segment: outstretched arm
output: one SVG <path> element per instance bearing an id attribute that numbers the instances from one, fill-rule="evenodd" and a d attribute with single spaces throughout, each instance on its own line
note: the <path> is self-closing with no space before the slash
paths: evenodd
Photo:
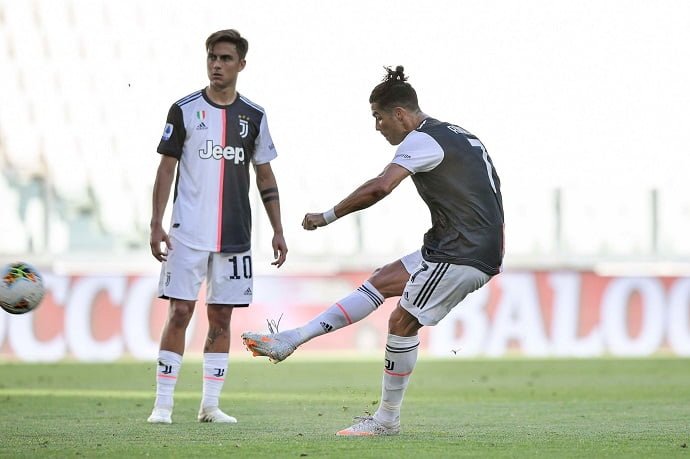
<path id="1" fill-rule="evenodd" d="M 328 211 L 321 213 L 309 213 L 305 215 L 302 224 L 303 228 L 307 230 L 312 230 L 326 225 L 337 219 L 356 211 L 367 208 L 379 201 L 389 194 L 407 177 L 411 174 L 407 169 L 394 163 L 389 163 L 380 175 L 368 181 L 361 185 L 334 207 Z"/>
<path id="2" fill-rule="evenodd" d="M 285 262 L 288 249 L 283 234 L 283 229 L 281 221 L 281 217 L 278 188 L 276 179 L 269 162 L 255 166 L 257 189 L 258 187 L 265 209 L 274 232 L 272 243 L 274 258 L 272 265 L 279 267 Z"/>

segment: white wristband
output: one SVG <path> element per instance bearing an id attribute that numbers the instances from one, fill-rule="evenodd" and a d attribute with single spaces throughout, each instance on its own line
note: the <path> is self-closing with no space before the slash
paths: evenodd
<path id="1" fill-rule="evenodd" d="M 323 213 L 323 216 L 327 225 L 338 219 L 338 217 L 336 216 L 334 208 L 331 208 L 331 209 Z"/>

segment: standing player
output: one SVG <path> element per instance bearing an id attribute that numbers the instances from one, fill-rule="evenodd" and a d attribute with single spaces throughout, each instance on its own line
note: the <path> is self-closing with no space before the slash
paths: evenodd
<path id="1" fill-rule="evenodd" d="M 234 307 L 247 307 L 252 300 L 251 213 L 248 193 L 250 186 L 249 163 L 254 166 L 257 186 L 274 232 L 272 243 L 275 260 L 271 263 L 279 268 L 285 261 L 287 250 L 282 228 L 277 184 L 269 162 L 277 156 L 269 131 L 264 110 L 238 93 L 236 89 L 238 74 L 245 67 L 248 42 L 236 30 L 220 30 L 206 39 L 208 86 L 177 101 L 171 106 L 158 151 L 162 155 L 154 186 L 150 244 L 153 256 L 162 263 L 159 290 L 160 297 L 170 299 L 168 319 L 162 332 L 157 370 L 157 388 L 154 408 L 148 423 L 171 423 L 174 391 L 185 347 L 185 333 L 193 313 L 201 283 L 206 279 L 208 331 L 203 358 L 203 393 L 198 418 L 200 422 L 236 423 L 236 419 L 219 410 L 219 397 L 226 376 L 230 338 L 230 320 Z M 176 169 L 177 173 L 169 234 L 164 231 L 162 221 Z"/>
<path id="2" fill-rule="evenodd" d="M 377 129 L 391 145 L 399 145 L 392 161 L 380 175 L 364 183 L 333 208 L 323 213 L 307 213 L 302 223 L 305 230 L 315 230 L 351 213 L 371 206 L 386 196 L 410 175 L 421 197 L 431 212 L 432 227 L 425 235 L 421 249 L 375 271 L 364 284 L 302 327 L 271 335 L 247 332 L 242 335 L 245 345 L 256 355 L 266 356 L 276 363 L 285 359 L 300 345 L 313 338 L 359 321 L 375 310 L 388 297 L 401 296 L 399 303 L 390 316 L 380 405 L 373 416 L 361 417 L 357 423 L 336 433 L 343 436 L 396 435 L 400 430 L 400 410 L 403 396 L 416 362 L 419 343 L 418 330 L 423 326 L 434 326 L 471 292 L 479 288 L 500 271 L 503 255 L 503 236 L 504 218 L 499 178 L 485 148 L 478 138 L 460 127 L 431 118 L 420 110 L 416 93 L 405 77 L 402 66 L 388 70 L 385 80 L 375 87 L 369 100 Z"/>

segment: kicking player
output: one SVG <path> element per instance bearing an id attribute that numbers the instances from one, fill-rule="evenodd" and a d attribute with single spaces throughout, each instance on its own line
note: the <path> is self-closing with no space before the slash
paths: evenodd
<path id="1" fill-rule="evenodd" d="M 349 325 L 366 317 L 389 297 L 401 297 L 390 317 L 384 364 L 381 402 L 374 416 L 360 417 L 357 423 L 336 433 L 342 436 L 396 435 L 400 430 L 400 410 L 403 396 L 416 362 L 419 344 L 418 331 L 421 327 L 435 325 L 471 292 L 479 288 L 500 272 L 503 255 L 504 217 L 499 177 L 485 148 L 479 139 L 459 126 L 431 118 L 420 110 L 416 93 L 405 77 L 403 67 L 399 66 L 394 70 L 388 68 L 385 80 L 373 89 L 369 100 L 376 128 L 390 144 L 398 146 L 394 157 L 380 175 L 361 185 L 334 207 L 324 213 L 307 213 L 302 222 L 303 229 L 315 230 L 351 213 L 371 206 L 389 194 L 409 175 L 431 213 L 432 227 L 425 235 L 422 248 L 376 270 L 362 286 L 301 327 L 275 334 L 246 332 L 242 336 L 246 347 L 256 355 L 267 356 L 275 363 L 284 360 L 300 345 L 316 337 Z"/>
<path id="2" fill-rule="evenodd" d="M 227 374 L 231 315 L 235 307 L 247 307 L 252 300 L 251 212 L 249 197 L 250 178 L 249 164 L 255 168 L 257 186 L 274 232 L 272 242 L 275 259 L 272 264 L 279 267 L 284 263 L 287 251 L 282 228 L 277 184 L 270 163 L 277 156 L 263 109 L 238 93 L 235 89 L 239 72 L 244 69 L 248 43 L 237 31 L 230 29 L 212 33 L 206 41 L 208 86 L 177 101 L 170 108 L 162 138 L 157 150 L 161 155 L 153 192 L 150 244 L 153 256 L 162 263 L 158 295 L 170 300 L 168 318 L 162 332 L 156 377 L 157 383 L 155 404 L 148 423 L 172 423 L 173 396 L 184 352 L 186 330 L 192 316 L 202 280 L 207 282 L 207 304 L 208 332 L 203 354 L 203 391 L 198 417 L 199 422 L 236 423 L 236 419 L 219 410 L 219 397 Z M 175 190 L 169 234 L 163 229 L 162 220 L 176 172 Z"/>

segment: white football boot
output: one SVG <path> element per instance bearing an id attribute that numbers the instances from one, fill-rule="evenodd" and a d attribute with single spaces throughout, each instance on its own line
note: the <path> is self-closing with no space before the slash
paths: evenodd
<path id="1" fill-rule="evenodd" d="M 147 420 L 147 422 L 157 424 L 171 424 L 172 422 L 171 416 L 172 412 L 172 409 L 160 408 L 154 407 L 153 411 Z"/>
<path id="2" fill-rule="evenodd" d="M 337 436 L 387 436 L 398 435 L 400 432 L 400 427 L 399 423 L 391 426 L 385 425 L 377 420 L 372 416 L 358 416 L 354 418 L 359 421 L 351 426 L 336 433 Z"/>
<path id="3" fill-rule="evenodd" d="M 201 422 L 226 423 L 232 424 L 237 423 L 237 419 L 233 417 L 228 415 L 222 411 L 217 407 L 211 408 L 200 408 L 198 415 L 198 421 Z"/>

